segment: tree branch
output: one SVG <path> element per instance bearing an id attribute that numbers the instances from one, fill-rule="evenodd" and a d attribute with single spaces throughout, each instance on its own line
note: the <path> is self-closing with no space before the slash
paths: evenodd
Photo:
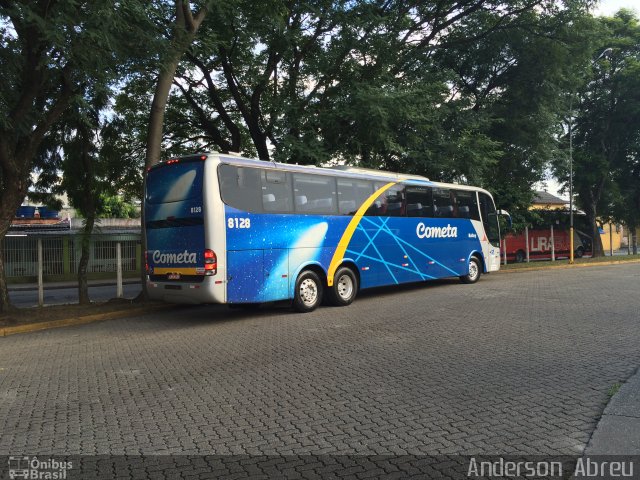
<path id="1" fill-rule="evenodd" d="M 191 94 L 190 90 L 185 89 L 183 85 L 179 82 L 173 82 L 181 91 L 183 95 L 198 117 L 201 128 L 206 131 L 220 148 L 227 151 L 233 151 L 229 142 L 224 139 L 220 131 L 210 119 L 207 114 L 193 97 Z"/>

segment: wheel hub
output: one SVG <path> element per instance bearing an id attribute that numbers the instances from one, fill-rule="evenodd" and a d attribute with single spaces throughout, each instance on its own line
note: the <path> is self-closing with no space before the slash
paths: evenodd
<path id="1" fill-rule="evenodd" d="M 338 294 L 342 299 L 347 300 L 350 298 L 353 292 L 353 283 L 351 278 L 347 275 L 340 276 L 337 286 L 337 290 Z"/>
<path id="2" fill-rule="evenodd" d="M 314 304 L 317 300 L 318 295 L 318 291 L 317 286 L 313 280 L 309 279 L 306 279 L 301 282 L 300 287 L 300 297 L 305 305 L 310 306 Z"/>
<path id="3" fill-rule="evenodd" d="M 479 271 L 478 267 L 476 263 L 477 262 L 471 261 L 469 265 L 469 276 L 471 279 L 475 279 L 478 276 L 479 272 Z"/>

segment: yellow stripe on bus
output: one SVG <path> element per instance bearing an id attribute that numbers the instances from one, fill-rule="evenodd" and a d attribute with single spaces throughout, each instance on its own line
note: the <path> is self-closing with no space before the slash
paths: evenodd
<path id="1" fill-rule="evenodd" d="M 344 255 L 354 233 L 362 218 L 367 210 L 380 195 L 388 189 L 400 182 L 390 182 L 380 188 L 367 199 L 360 207 L 352 218 L 344 232 L 340 240 L 330 263 L 327 275 L 327 282 L 328 286 L 333 286 L 335 272 L 344 259 Z"/>
<path id="2" fill-rule="evenodd" d="M 169 267 L 167 268 L 154 268 L 153 274 L 158 275 L 173 273 L 177 273 L 187 275 L 196 275 L 196 267 L 186 267 L 182 268 L 174 267 Z"/>

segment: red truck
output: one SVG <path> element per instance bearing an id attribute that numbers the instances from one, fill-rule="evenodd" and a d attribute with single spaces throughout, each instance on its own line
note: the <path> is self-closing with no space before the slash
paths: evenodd
<path id="1" fill-rule="evenodd" d="M 552 253 L 552 241 L 550 229 L 532 229 L 528 231 L 529 241 L 529 259 L 551 259 Z M 523 262 L 526 258 L 526 250 L 525 231 L 516 234 L 510 233 L 505 236 L 503 242 L 506 242 L 506 247 L 502 246 L 506 249 L 507 261 Z M 555 245 L 555 258 L 565 258 L 569 257 L 569 231 L 565 230 L 554 230 L 553 237 Z M 574 256 L 579 259 L 589 251 L 588 246 L 579 233 L 574 230 Z"/>

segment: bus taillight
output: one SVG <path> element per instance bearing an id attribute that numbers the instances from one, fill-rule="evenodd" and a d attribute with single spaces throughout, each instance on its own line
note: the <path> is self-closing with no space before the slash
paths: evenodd
<path id="1" fill-rule="evenodd" d="M 148 253 L 149 252 L 145 251 L 145 270 L 148 275 L 149 273 L 148 254 Z"/>
<path id="2" fill-rule="evenodd" d="M 205 249 L 204 253 L 205 269 L 205 275 L 210 276 L 214 276 L 217 272 L 217 257 L 214 251 L 210 249 Z"/>

